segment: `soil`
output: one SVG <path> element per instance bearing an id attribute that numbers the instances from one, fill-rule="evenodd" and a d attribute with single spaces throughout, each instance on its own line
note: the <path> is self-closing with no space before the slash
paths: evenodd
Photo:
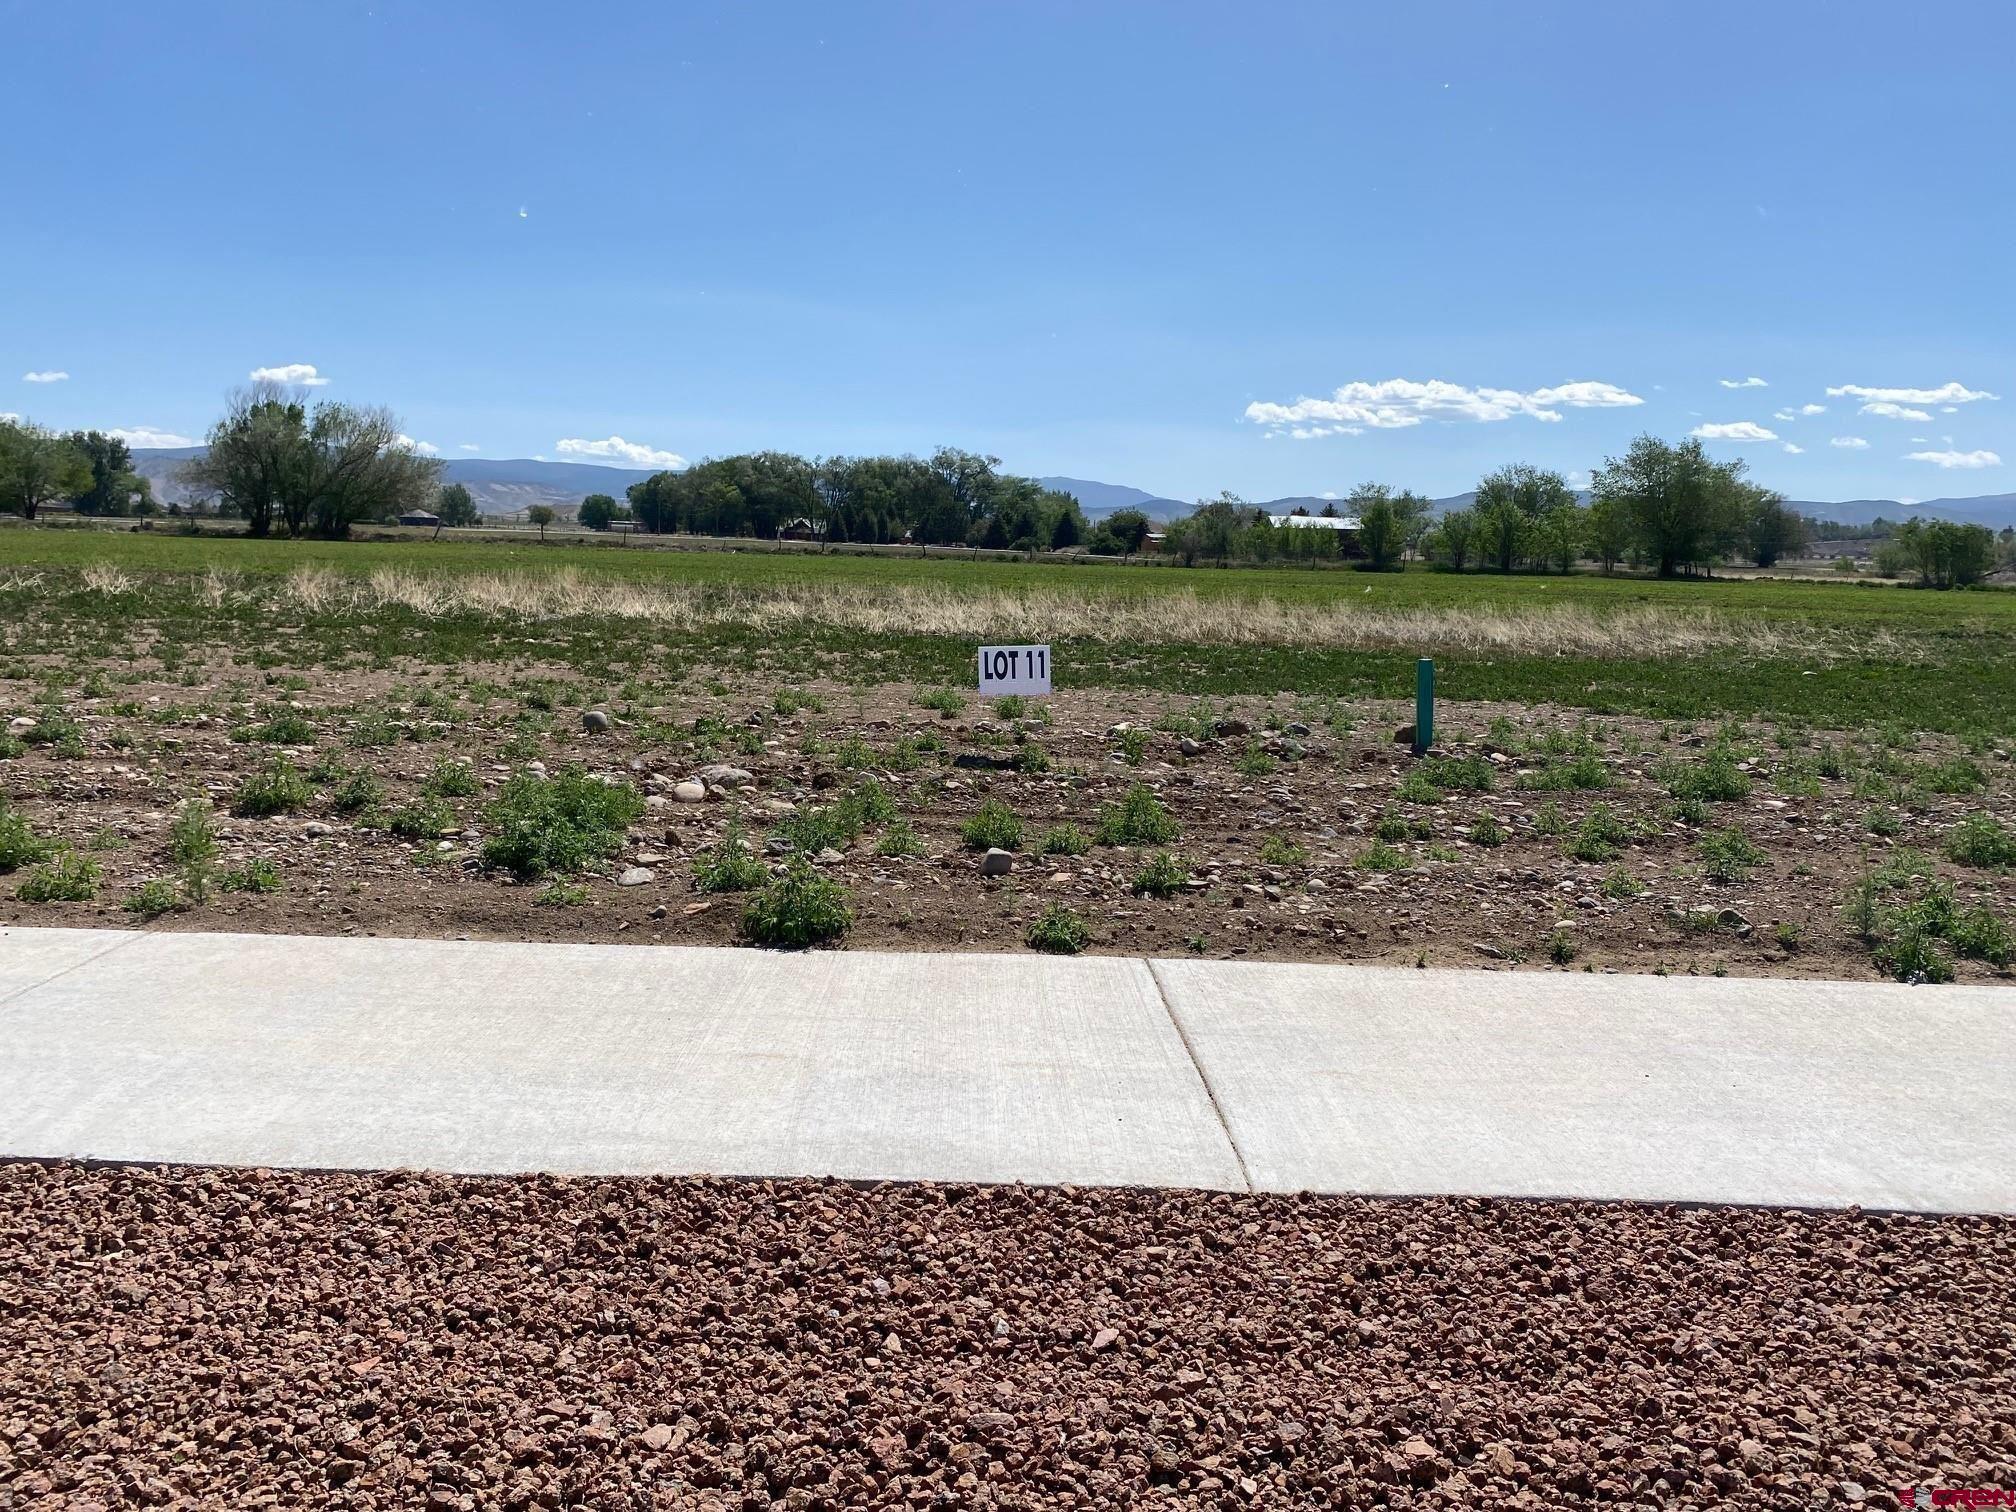
<path id="1" fill-rule="evenodd" d="M 2016 1487 L 2016 1418 L 2009 1387 L 2016 1328 L 2016 1220 L 1473 1200 L 1399 1200 L 687 1179 L 455 1178 L 414 1174 L 306 1174 L 23 1163 L 0 1167 L 0 1508 L 713 1508 L 1257 1507 L 1898 1506 L 1899 1487 Z"/>
<path id="2" fill-rule="evenodd" d="M 758 842 L 786 810 L 829 802 L 866 775 L 882 783 L 924 842 L 922 857 L 879 857 L 873 828 L 826 869 L 852 892 L 852 948 L 1023 950 L 1030 921 L 1055 900 L 1086 918 L 1095 952 L 1483 967 L 1861 977 L 1880 974 L 1839 907 L 1867 866 L 1906 845 L 1939 856 L 1947 831 L 1965 815 L 2016 811 L 2016 774 L 2007 747 L 1971 753 L 1987 790 L 1900 803 L 1856 796 L 1856 779 L 1812 776 L 1819 746 L 1920 768 L 1962 754 L 1944 737 L 1849 740 L 1755 727 L 1743 736 L 1749 797 L 1713 806 L 1707 830 L 1740 826 L 1766 857 L 1744 881 L 1714 882 L 1703 873 L 1699 828 L 1673 819 L 1660 767 L 1700 756 L 1717 731 L 1533 708 L 1444 704 L 1440 750 L 1489 763 L 1493 787 L 1420 805 L 1397 795 L 1415 762 L 1394 736 L 1409 707 L 1258 699 L 1215 702 L 1216 732 L 1146 728 L 1194 712 L 1188 699 L 1102 691 L 1061 692 L 1035 717 L 1004 721 L 973 702 L 950 718 L 914 704 L 908 684 L 859 689 L 806 685 L 825 707 L 777 715 L 774 684 L 638 692 L 599 734 L 581 727 L 588 691 L 530 667 L 506 688 L 435 666 L 254 682 L 233 669 L 92 688 L 63 705 L 79 733 L 68 749 L 33 742 L 0 765 L 0 789 L 38 833 L 85 849 L 104 874 L 90 902 L 29 903 L 14 896 L 24 871 L 0 880 L 0 921 L 54 925 L 682 944 L 735 942 L 744 898 L 695 892 L 691 861 L 736 818 Z M 585 903 L 557 907 L 543 889 L 479 866 L 485 799 L 527 761 L 555 771 L 571 762 L 643 787 L 650 807 L 604 874 L 581 878 Z M 305 771 L 328 758 L 372 771 L 386 786 L 385 810 L 411 801 L 440 761 L 469 763 L 485 792 L 450 802 L 456 819 L 438 839 L 401 840 L 368 816 L 335 813 L 325 787 L 301 810 L 261 820 L 231 817 L 233 792 L 281 751 Z M 123 906 L 144 881 L 176 875 L 165 848 L 177 804 L 191 795 L 214 803 L 225 869 L 269 859 L 283 882 L 272 894 L 220 892 L 145 922 Z M 1091 833 L 1099 810 L 1138 782 L 1153 789 L 1178 822 L 1190 882 L 1168 899 L 1133 891 L 1147 851 L 1102 846 L 1076 857 L 1031 854 L 1044 830 L 1068 821 Z M 1580 730 L 1594 738 L 1615 785 L 1604 791 L 1537 792 L 1516 785 L 1546 759 L 1534 741 Z M 1025 822 L 1023 848 L 1009 877 L 983 879 L 958 829 L 988 797 L 1005 800 Z M 1579 862 L 1566 853 L 1574 829 L 1600 804 L 1636 829 L 1614 860 Z M 2011 875 L 1938 861 L 1962 900 L 2016 911 Z M 746 769 L 752 784 L 682 804 L 674 787 L 711 760 Z M 1413 822 L 1419 833 L 1393 842 L 1410 864 L 1386 873 L 1361 864 L 1383 815 Z M 289 711 L 310 721 L 313 737 L 282 747 L 233 736 Z M 39 688 L 0 680 L 0 709 L 37 718 Z M 1490 848 L 1468 838 L 1482 814 L 1501 820 L 1508 840 Z M 1048 754 L 1047 773 L 994 768 L 1033 748 Z M 1141 726 L 1139 764 L 1125 760 L 1123 723 Z M 1963 959 L 1959 980 L 1989 980 L 1994 968 Z M 901 760 L 905 742 L 920 736 L 941 746 Z M 1300 848 L 1299 860 L 1261 854 L 1267 841 Z M 1888 815 L 1895 834 L 1871 833 L 1870 812 Z M 614 880 L 632 867 L 652 873 L 640 886 Z"/>

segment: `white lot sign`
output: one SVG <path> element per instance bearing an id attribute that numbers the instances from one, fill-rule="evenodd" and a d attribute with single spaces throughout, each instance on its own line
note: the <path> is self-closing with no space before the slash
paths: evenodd
<path id="1" fill-rule="evenodd" d="M 978 689 L 981 697 L 999 697 L 1013 694 L 1048 696 L 1051 692 L 1051 648 L 1046 644 L 1015 646 L 981 646 L 978 653 Z"/>

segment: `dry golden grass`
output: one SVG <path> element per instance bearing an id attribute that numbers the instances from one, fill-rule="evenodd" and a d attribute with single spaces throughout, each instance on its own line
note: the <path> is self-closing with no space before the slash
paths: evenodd
<path id="1" fill-rule="evenodd" d="M 1736 647 L 1758 655 L 1824 657 L 1850 650 L 1840 636 L 1812 626 L 1699 610 L 1633 605 L 1606 611 L 1587 606 L 1373 608 L 1354 604 L 1290 605 L 1271 598 L 1202 598 L 1192 593 L 1120 597 L 1041 590 L 961 592 L 919 586 L 846 584 L 724 588 L 588 577 L 570 570 L 544 574 L 428 573 L 386 566 L 362 576 L 317 567 L 297 569 L 282 580 L 281 593 L 306 613 L 397 606 L 429 616 L 463 613 L 530 619 L 636 619 L 681 629 L 727 624 L 756 628 L 827 625 L 880 634 L 916 634 L 995 640 L 1306 645 L 1311 647 L 1621 658 L 1691 655 Z M 233 591 L 219 576 L 204 582 L 207 595 Z M 1853 650 L 1875 650 L 1864 637 Z"/>

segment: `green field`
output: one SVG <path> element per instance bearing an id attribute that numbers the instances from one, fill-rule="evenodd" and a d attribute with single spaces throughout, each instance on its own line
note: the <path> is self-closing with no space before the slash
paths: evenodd
<path id="1" fill-rule="evenodd" d="M 970 680 L 973 642 L 1018 603 L 1039 623 L 1054 612 L 1061 684 L 1165 689 L 1174 695 L 1287 692 L 1344 697 L 1407 695 L 1415 652 L 1436 655 L 1443 695 L 1685 719 L 1760 716 L 1838 728 L 1886 724 L 2005 735 L 2016 731 L 2016 591 L 1944 592 L 1826 582 L 1471 575 L 1041 563 L 437 541 L 319 543 L 19 527 L 0 532 L 0 611 L 10 656 L 85 650 L 102 657 L 144 642 L 171 659 L 218 646 L 258 666 L 490 660 L 557 663 L 599 679 L 755 665 L 840 681 Z M 474 583 L 527 588 L 563 580 L 605 597 L 619 589 L 674 598 L 676 610 L 511 613 L 471 598 Z M 395 579 L 407 590 L 442 585 L 441 603 L 304 599 L 289 587 L 304 573 L 337 586 Z M 950 631 L 913 611 L 967 600 L 990 604 Z M 1256 638 L 1250 623 L 1267 616 L 1302 617 L 1318 631 Z M 763 616 L 762 606 L 792 595 L 790 612 Z"/>

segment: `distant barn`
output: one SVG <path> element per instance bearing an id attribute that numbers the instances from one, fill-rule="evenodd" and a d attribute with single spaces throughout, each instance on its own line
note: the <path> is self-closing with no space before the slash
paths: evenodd
<path id="1" fill-rule="evenodd" d="M 398 518 L 398 523 L 403 526 L 423 527 L 430 528 L 440 526 L 442 522 L 439 516 L 428 511 L 415 509 L 402 514 Z"/>

